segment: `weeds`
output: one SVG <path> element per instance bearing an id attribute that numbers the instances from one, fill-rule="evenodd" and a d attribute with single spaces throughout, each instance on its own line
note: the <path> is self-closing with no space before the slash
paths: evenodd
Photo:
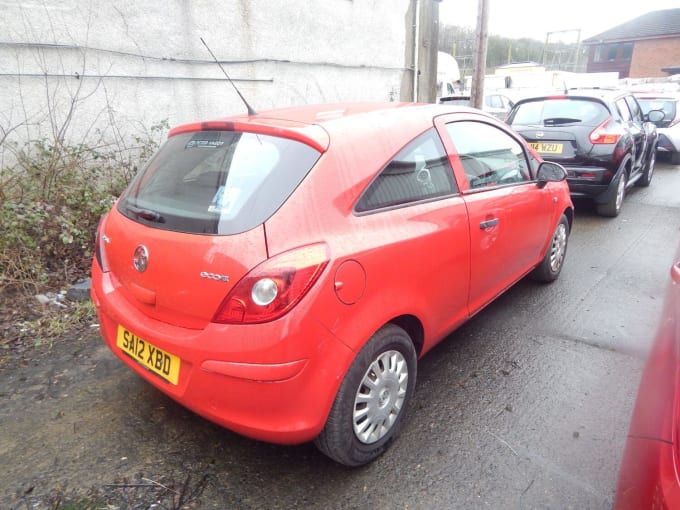
<path id="1" fill-rule="evenodd" d="M 147 134 L 134 137 L 139 145 L 122 151 L 115 147 L 66 146 L 42 140 L 31 142 L 16 152 L 16 162 L 13 167 L 0 169 L 0 225 L 4 226 L 0 240 L 0 291 L 7 287 L 18 287 L 29 293 L 50 284 L 57 285 L 88 273 L 91 259 L 94 235 L 99 218 L 108 210 L 134 174 L 141 158 L 146 158 L 158 148 L 160 135 L 167 127 L 167 121 L 151 127 Z"/>

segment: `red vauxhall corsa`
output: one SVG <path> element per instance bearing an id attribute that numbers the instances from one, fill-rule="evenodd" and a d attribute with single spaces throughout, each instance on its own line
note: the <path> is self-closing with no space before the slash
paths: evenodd
<path id="1" fill-rule="evenodd" d="M 670 279 L 653 347 L 649 355 L 639 388 L 635 406 L 629 427 L 628 437 L 621 465 L 614 509 L 619 510 L 658 509 L 680 509 L 680 267 L 680 247 L 670 271 Z"/>
<path id="2" fill-rule="evenodd" d="M 354 466 L 370 462 L 386 450 L 398 432 L 415 390 L 417 359 L 527 273 L 545 282 L 556 279 L 562 268 L 574 213 L 562 166 L 543 161 L 507 126 L 479 110 L 433 105 L 388 103 L 303 106 L 181 126 L 170 131 L 167 141 L 100 222 L 92 271 L 92 298 L 99 312 L 102 337 L 120 359 L 154 386 L 193 411 L 229 429 L 260 440 L 284 444 L 314 441 L 321 451 L 342 464 Z"/>

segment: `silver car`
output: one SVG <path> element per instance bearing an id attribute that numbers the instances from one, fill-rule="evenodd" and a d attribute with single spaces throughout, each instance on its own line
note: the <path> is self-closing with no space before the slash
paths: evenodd
<path id="1" fill-rule="evenodd" d="M 663 112 L 664 116 L 662 120 L 653 122 L 657 127 L 658 139 L 657 152 L 669 153 L 671 164 L 680 165 L 680 93 L 635 93 L 636 96 L 645 116 L 652 110 L 659 110 Z"/>

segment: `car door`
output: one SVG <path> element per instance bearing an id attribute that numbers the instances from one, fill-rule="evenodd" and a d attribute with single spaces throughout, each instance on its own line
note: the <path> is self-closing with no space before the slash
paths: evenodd
<path id="1" fill-rule="evenodd" d="M 470 278 L 469 307 L 472 315 L 527 273 L 539 262 L 550 238 L 556 202 L 549 187 L 538 187 L 525 145 L 521 140 L 506 129 L 480 118 L 476 120 L 440 121 L 440 126 L 444 130 L 452 163 L 467 207 L 470 232 Z"/>
<path id="2" fill-rule="evenodd" d="M 361 265 L 366 275 L 366 288 L 361 309 L 371 316 L 363 320 L 357 311 L 354 318 L 359 322 L 374 321 L 381 325 L 395 313 L 401 315 L 412 314 L 420 318 L 424 332 L 423 352 L 428 350 L 433 344 L 468 318 L 469 274 L 469 236 L 466 204 L 461 196 L 450 165 L 448 155 L 436 130 L 431 128 L 410 142 L 391 159 L 370 183 L 355 206 L 350 225 L 352 258 Z"/>
<path id="3" fill-rule="evenodd" d="M 635 149 L 634 154 L 635 161 L 633 171 L 636 172 L 642 169 L 644 164 L 645 159 L 647 141 L 646 132 L 643 125 L 641 110 L 636 100 L 631 96 L 627 96 L 617 100 L 616 104 L 623 118 L 627 125 L 627 129 L 632 136 Z"/>

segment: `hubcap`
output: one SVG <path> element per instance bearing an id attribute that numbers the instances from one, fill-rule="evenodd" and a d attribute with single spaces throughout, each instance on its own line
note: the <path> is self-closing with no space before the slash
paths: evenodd
<path id="1" fill-rule="evenodd" d="M 356 437 L 364 444 L 371 444 L 376 442 L 386 435 L 395 423 L 401 411 L 406 396 L 408 381 L 408 366 L 404 357 L 399 351 L 391 350 L 381 354 L 371 363 L 360 384 L 355 397 L 353 415 L 353 426 Z"/>
<path id="2" fill-rule="evenodd" d="M 555 272 L 559 269 L 564 259 L 567 242 L 567 231 L 566 226 L 562 223 L 560 223 L 557 228 L 552 241 L 550 259 L 550 266 L 552 271 Z"/>

